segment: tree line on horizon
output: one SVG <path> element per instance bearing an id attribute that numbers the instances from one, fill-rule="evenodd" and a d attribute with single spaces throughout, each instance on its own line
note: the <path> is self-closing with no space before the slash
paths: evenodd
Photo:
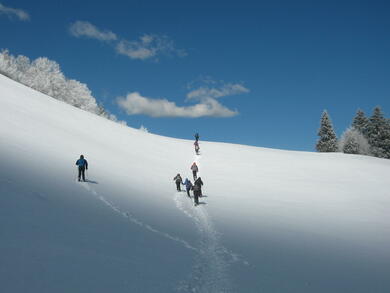
<path id="1" fill-rule="evenodd" d="M 341 152 L 349 154 L 358 154 L 390 159 L 390 119 L 384 117 L 384 115 L 380 106 L 375 107 L 371 116 L 367 117 L 363 111 L 359 109 L 356 114 L 351 124 L 338 139 L 335 132 L 328 112 L 324 110 L 321 117 L 320 126 L 318 133 L 319 138 L 316 145 L 316 150 L 319 152 Z"/>
<path id="2" fill-rule="evenodd" d="M 84 110 L 117 122 L 116 116 L 107 112 L 103 106 L 98 104 L 87 85 L 76 80 L 67 78 L 61 70 L 58 63 L 45 57 L 40 57 L 32 61 L 27 57 L 22 55 L 14 56 L 10 54 L 8 50 L 2 50 L 0 53 L 0 73 L 14 80 L 49 96 Z"/>

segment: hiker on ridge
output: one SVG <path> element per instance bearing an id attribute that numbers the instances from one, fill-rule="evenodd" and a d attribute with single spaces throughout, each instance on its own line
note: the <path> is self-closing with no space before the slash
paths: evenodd
<path id="1" fill-rule="evenodd" d="M 192 170 L 193 174 L 193 179 L 195 180 L 197 179 L 198 165 L 197 167 L 196 162 L 194 162 L 191 167 L 190 169 Z"/>
<path id="2" fill-rule="evenodd" d="M 194 143 L 196 155 L 199 155 L 199 151 L 200 149 L 198 141 L 195 141 Z"/>
<path id="3" fill-rule="evenodd" d="M 179 173 L 172 179 L 175 181 L 176 185 L 177 191 L 181 191 L 182 178 Z"/>
<path id="4" fill-rule="evenodd" d="M 86 181 L 85 178 L 85 170 L 88 170 L 88 163 L 86 159 L 85 160 L 83 155 L 80 155 L 80 157 L 76 162 L 77 167 L 78 165 L 78 181 L 81 181 L 81 177 L 84 182 Z"/>

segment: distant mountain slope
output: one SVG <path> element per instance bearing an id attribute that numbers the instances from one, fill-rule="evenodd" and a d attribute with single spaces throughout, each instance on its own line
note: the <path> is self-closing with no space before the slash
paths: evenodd
<path id="1" fill-rule="evenodd" d="M 390 161 L 368 157 L 339 154 L 322 154 L 276 150 L 221 143 L 200 142 L 201 156 L 195 156 L 192 141 L 157 136 L 121 125 L 73 107 L 32 90 L 0 75 L 0 234 L 0 292 L 225 292 L 390 292 L 389 270 L 390 220 Z M 191 179 L 190 166 L 196 160 L 204 183 L 202 205 L 195 207 L 185 193 L 176 193 L 173 178 L 178 172 Z M 75 160 L 83 153 L 89 162 L 88 183 L 77 183 Z"/>

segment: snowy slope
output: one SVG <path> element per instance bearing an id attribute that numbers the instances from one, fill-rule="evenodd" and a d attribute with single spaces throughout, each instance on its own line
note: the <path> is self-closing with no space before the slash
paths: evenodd
<path id="1" fill-rule="evenodd" d="M 201 142 L 201 156 L 194 156 L 192 141 L 162 137 L 119 125 L 41 94 L 0 75 L 0 286 L 0 292 L 212 292 L 390 292 L 390 180 L 390 161 L 368 157 L 337 154 L 322 154 L 276 150 L 220 143 Z M 201 205 L 195 208 L 184 193 L 177 193 L 172 179 L 178 172 L 190 178 L 190 165 L 197 160 L 205 187 Z M 88 183 L 77 183 L 75 161 L 83 153 L 89 163 Z"/>

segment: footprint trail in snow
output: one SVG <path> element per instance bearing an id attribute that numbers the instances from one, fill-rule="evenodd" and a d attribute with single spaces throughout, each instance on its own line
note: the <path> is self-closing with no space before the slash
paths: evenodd
<path id="1" fill-rule="evenodd" d="M 114 211 L 123 217 L 127 219 L 132 223 L 137 225 L 151 232 L 159 235 L 172 241 L 178 242 L 179 243 L 186 248 L 197 252 L 201 253 L 203 252 L 193 246 L 186 241 L 176 236 L 171 235 L 168 233 L 158 230 L 134 217 L 131 213 L 126 211 L 122 211 L 121 209 L 111 202 L 104 197 L 100 195 L 88 184 L 83 183 L 82 186 L 93 194 L 97 198 Z"/>
<path id="2" fill-rule="evenodd" d="M 193 246 L 185 240 L 162 231 L 158 230 L 134 217 L 130 212 L 121 210 L 120 208 L 103 196 L 98 194 L 88 183 L 81 185 L 87 190 L 108 207 L 132 223 L 160 236 L 180 244 L 186 248 L 195 252 L 196 259 L 191 274 L 186 281 L 180 283 L 177 291 L 184 292 L 198 292 L 196 293 L 211 292 L 222 293 L 233 292 L 228 275 L 228 269 L 231 263 L 240 262 L 248 266 L 248 263 L 239 256 L 225 248 L 220 242 L 220 238 L 219 234 L 215 229 L 211 220 L 205 208 L 200 205 L 194 208 L 193 202 L 181 193 L 175 193 L 174 200 L 177 208 L 184 214 L 193 221 L 200 238 L 198 247 Z M 194 160 L 199 167 L 200 156 L 196 156 Z"/>
<path id="3" fill-rule="evenodd" d="M 192 272 L 187 281 L 182 282 L 179 286 L 178 291 L 183 292 L 232 292 L 231 286 L 229 281 L 228 272 L 229 265 L 234 262 L 240 261 L 239 257 L 233 253 L 229 252 L 220 242 L 219 234 L 215 229 L 211 220 L 205 208 L 201 205 L 194 207 L 193 202 L 181 193 L 175 193 L 174 200 L 177 208 L 193 221 L 200 236 L 199 249 Z M 200 156 L 196 156 L 194 160 L 199 167 Z"/>

